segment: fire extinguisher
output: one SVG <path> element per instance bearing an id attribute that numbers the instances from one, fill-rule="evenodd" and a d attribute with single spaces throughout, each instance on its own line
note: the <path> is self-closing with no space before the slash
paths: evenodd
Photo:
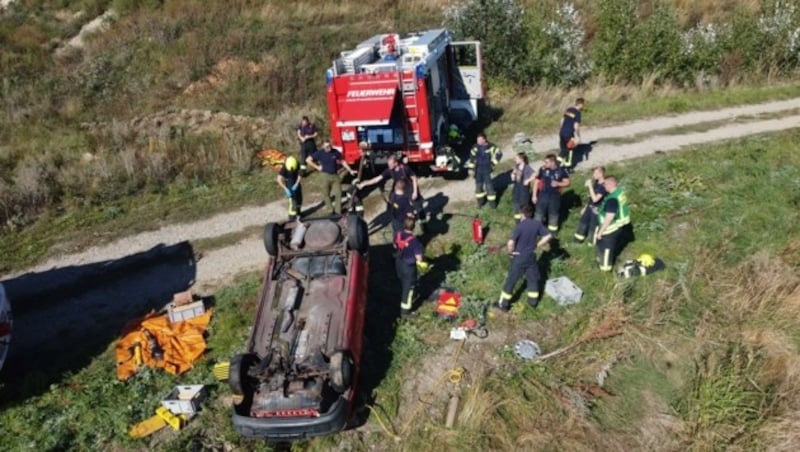
<path id="1" fill-rule="evenodd" d="M 483 224 L 481 220 L 478 216 L 475 216 L 472 223 L 472 231 L 473 241 L 477 244 L 483 244 L 484 240 L 483 229 Z"/>

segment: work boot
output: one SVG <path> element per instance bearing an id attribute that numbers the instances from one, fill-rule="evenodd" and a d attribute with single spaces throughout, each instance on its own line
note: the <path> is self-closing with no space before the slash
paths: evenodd
<path id="1" fill-rule="evenodd" d="M 528 305 L 532 308 L 536 309 L 537 308 L 539 303 L 539 299 L 537 298 L 528 298 Z"/>
<path id="2" fill-rule="evenodd" d="M 410 317 L 414 314 L 413 311 L 405 309 L 401 309 L 401 314 L 400 312 L 401 318 L 406 318 Z"/>
<path id="3" fill-rule="evenodd" d="M 497 307 L 504 312 L 508 312 L 510 309 L 510 304 L 508 301 L 501 298 L 501 299 L 498 300 Z"/>
<path id="4" fill-rule="evenodd" d="M 497 208 L 497 202 L 495 201 L 491 201 L 489 204 L 492 209 L 496 210 Z"/>

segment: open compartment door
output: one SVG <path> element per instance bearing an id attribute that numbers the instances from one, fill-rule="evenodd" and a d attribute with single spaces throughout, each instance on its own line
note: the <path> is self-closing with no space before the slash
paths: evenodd
<path id="1" fill-rule="evenodd" d="M 464 110 L 469 113 L 473 121 L 478 119 L 478 100 L 484 98 L 481 46 L 480 41 L 455 41 L 450 44 L 454 63 L 454 75 L 452 90 L 451 110 Z"/>

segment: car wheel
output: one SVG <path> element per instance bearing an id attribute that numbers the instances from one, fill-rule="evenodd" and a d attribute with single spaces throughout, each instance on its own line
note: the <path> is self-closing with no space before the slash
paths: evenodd
<path id="1" fill-rule="evenodd" d="M 368 229 L 365 221 L 361 218 L 355 215 L 348 216 L 348 248 L 358 252 L 361 254 L 365 254 L 368 250 L 369 243 L 368 240 Z"/>
<path id="2" fill-rule="evenodd" d="M 330 379 L 332 388 L 337 392 L 341 393 L 347 390 L 350 386 L 352 382 L 353 362 L 349 355 L 343 351 L 336 351 L 331 357 L 329 365 L 330 367 Z"/>
<path id="3" fill-rule="evenodd" d="M 230 363 L 228 383 L 233 394 L 239 396 L 244 395 L 244 390 L 248 377 L 248 372 L 258 361 L 258 356 L 252 353 L 234 355 Z"/>
<path id="4" fill-rule="evenodd" d="M 263 239 L 266 252 L 271 256 L 277 256 L 278 250 L 279 235 L 281 232 L 281 226 L 275 223 L 270 222 L 265 225 Z"/>

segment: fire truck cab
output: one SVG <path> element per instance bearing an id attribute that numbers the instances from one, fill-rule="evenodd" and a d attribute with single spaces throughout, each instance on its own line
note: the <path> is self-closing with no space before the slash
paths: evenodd
<path id="1" fill-rule="evenodd" d="M 333 145 L 341 150 L 348 163 L 353 164 L 366 157 L 373 164 L 383 164 L 390 154 L 402 153 L 408 162 L 428 165 L 435 171 L 457 170 L 458 161 L 447 139 L 452 124 L 464 129 L 478 118 L 478 101 L 484 97 L 482 78 L 480 43 L 476 41 L 453 41 L 451 32 L 445 29 L 433 29 L 403 37 L 394 33 L 376 35 L 357 45 L 355 50 L 343 51 L 326 73 L 326 84 L 331 138 Z"/>

